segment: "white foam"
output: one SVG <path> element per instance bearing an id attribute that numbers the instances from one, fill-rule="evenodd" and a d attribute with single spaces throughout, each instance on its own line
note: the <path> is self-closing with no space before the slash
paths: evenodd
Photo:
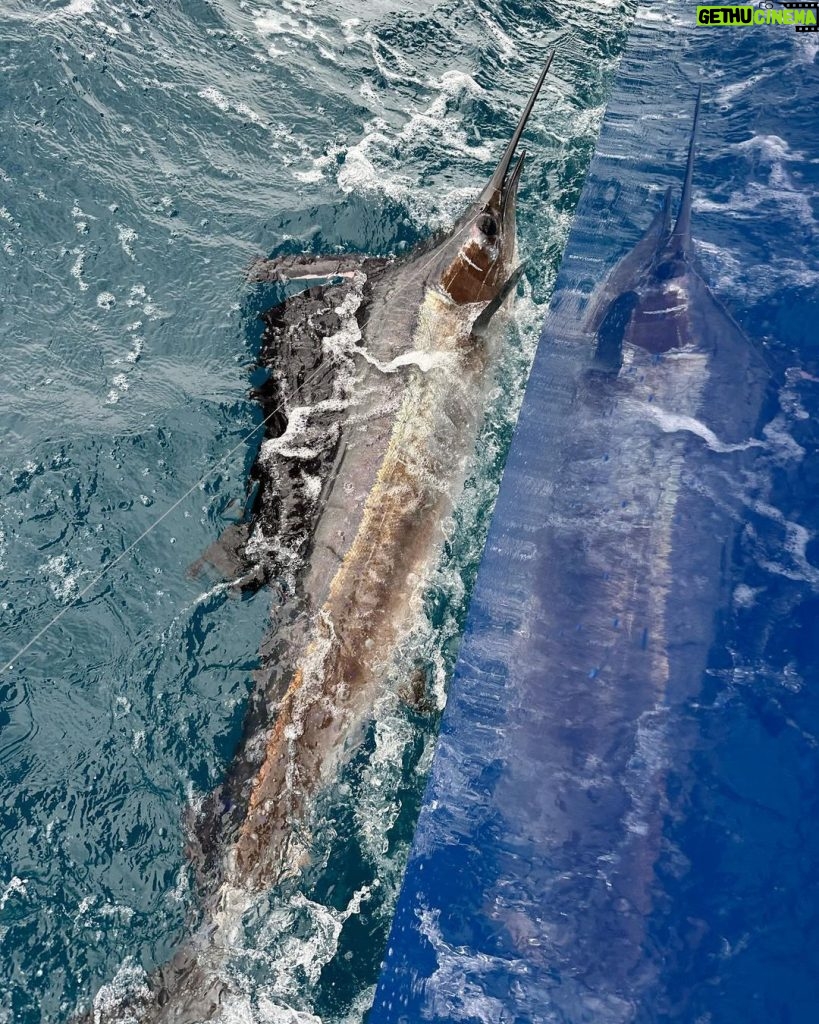
<path id="1" fill-rule="evenodd" d="M 317 26 L 309 23 L 301 24 L 292 16 L 281 11 L 269 10 L 254 17 L 254 24 L 257 31 L 261 36 L 280 35 L 287 35 L 309 41 L 315 38 L 319 31 Z"/>
<path id="2" fill-rule="evenodd" d="M 80 247 L 72 250 L 72 254 L 76 256 L 75 262 L 70 271 L 71 275 L 76 280 L 81 291 L 86 291 L 89 287 L 88 283 L 84 281 L 83 274 L 86 256 L 84 248 Z"/>
<path id="3" fill-rule="evenodd" d="M 264 996 L 260 996 L 257 1002 L 253 1003 L 248 995 L 227 997 L 217 1019 L 220 1024 L 322 1024 L 321 1018 L 307 1012 L 301 1011 L 289 1006 L 283 1006 Z"/>
<path id="4" fill-rule="evenodd" d="M 345 152 L 344 147 L 335 145 L 328 147 L 322 155 L 316 158 L 312 159 L 312 168 L 307 169 L 294 172 L 294 177 L 303 182 L 308 183 L 314 182 L 322 179 L 326 170 L 338 164 L 338 157 Z"/>
<path id="5" fill-rule="evenodd" d="M 218 1020 L 224 1024 L 246 1024 L 250 1022 L 287 1022 L 291 1024 L 321 1024 L 320 1019 L 307 1010 L 298 1008 L 304 1001 L 305 989 L 316 985 L 325 966 L 337 955 L 340 935 L 345 922 L 352 916 L 360 913 L 362 904 L 371 897 L 371 887 L 363 886 L 354 893 L 346 907 L 339 910 L 308 898 L 300 891 L 284 897 L 273 894 L 255 899 L 264 901 L 258 918 L 261 924 L 258 934 L 246 937 L 242 918 L 253 916 L 254 900 L 245 890 L 235 890 L 232 896 L 224 885 L 220 897 L 221 911 L 218 918 L 214 952 L 206 958 L 220 971 L 227 968 L 231 978 L 232 995 L 226 999 Z M 264 971 L 264 988 L 260 991 L 257 979 L 259 966 Z"/>
<path id="6" fill-rule="evenodd" d="M 657 705 L 640 714 L 635 732 L 634 751 L 627 764 L 625 787 L 633 804 L 623 819 L 627 832 L 641 836 L 647 836 L 656 815 L 655 802 L 662 789 L 660 779 L 667 766 L 667 745 L 666 741 L 668 708 L 662 705 Z"/>
<path id="7" fill-rule="evenodd" d="M 232 111 L 239 116 L 256 124 L 264 126 L 267 124 L 266 119 L 252 108 L 245 102 L 234 104 L 217 88 L 210 86 L 199 91 L 198 95 L 212 104 L 218 109 L 226 114 Z"/>
<path id="8" fill-rule="evenodd" d="M 73 600 L 79 591 L 80 571 L 74 568 L 68 555 L 63 554 L 49 559 L 41 566 L 39 571 L 46 576 L 49 587 L 53 595 L 60 603 L 67 604 Z"/>
<path id="9" fill-rule="evenodd" d="M 755 135 L 744 142 L 733 144 L 730 148 L 754 162 L 767 177 L 767 181 L 749 180 L 743 189 L 732 192 L 727 201 L 722 197 L 715 201 L 701 196 L 695 200 L 694 209 L 724 214 L 727 209 L 733 216 L 748 219 L 769 218 L 771 206 L 780 215 L 811 229 L 815 226 L 810 194 L 794 181 L 787 168 L 790 163 L 801 164 L 805 158 L 800 152 L 792 150 L 786 141 L 775 135 Z"/>
<path id="10" fill-rule="evenodd" d="M 790 564 L 763 556 L 759 558 L 760 564 L 771 573 L 794 580 L 810 583 L 813 588 L 819 588 L 819 569 L 809 562 L 807 556 L 807 547 L 814 536 L 812 532 L 797 522 L 787 519 L 781 510 L 763 501 L 751 502 L 751 506 L 756 513 L 777 523 L 784 529 L 785 535 L 783 549 L 790 559 Z"/>
<path id="11" fill-rule="evenodd" d="M 416 222 L 435 228 L 451 222 L 466 202 L 474 198 L 475 190 L 462 187 L 436 204 L 427 193 L 418 191 L 415 181 L 402 171 L 414 151 L 423 146 L 467 156 L 482 162 L 494 160 L 496 148 L 482 143 L 474 144 L 463 127 L 463 119 L 457 111 L 447 111 L 448 102 L 462 94 L 483 95 L 484 91 L 471 76 L 462 71 L 452 70 L 421 84 L 438 92 L 426 109 L 410 112 L 410 118 L 398 134 L 381 118 L 375 118 L 366 124 L 364 134 L 358 143 L 348 146 L 332 145 L 316 157 L 301 143 L 303 165 L 293 173 L 296 179 L 305 183 L 316 183 L 329 171 L 336 169 L 336 181 L 342 191 L 378 192 L 408 207 Z M 442 218 L 438 208 L 441 204 L 447 206 L 447 215 Z M 372 101 L 375 97 L 368 86 L 364 91 Z M 286 132 L 287 138 L 299 145 L 290 132 Z M 277 127 L 274 134 L 282 135 Z"/>
<path id="12" fill-rule="evenodd" d="M 136 1001 L 148 999 L 150 995 L 145 971 L 134 962 L 133 958 L 128 957 L 121 965 L 111 982 L 101 987 L 94 999 L 94 1020 L 122 1020 L 124 1024 L 134 1019 L 128 1011 L 129 1004 Z"/>
<path id="13" fill-rule="evenodd" d="M 530 972 L 525 960 L 508 957 L 494 957 L 485 953 L 475 953 L 469 949 L 451 946 L 444 940 L 438 921 L 440 912 L 422 908 L 415 910 L 419 921 L 419 931 L 428 940 L 436 958 L 436 968 L 426 984 L 432 1003 L 431 1009 L 435 1018 L 442 1018 L 458 1021 L 502 1021 L 507 1014 L 503 1000 L 487 994 L 482 984 L 482 978 L 501 970 L 513 986 L 515 976 L 523 977 Z"/>
<path id="14" fill-rule="evenodd" d="M 697 239 L 694 243 L 700 262 L 707 273 L 707 278 L 716 293 L 722 292 L 729 294 L 736 291 L 736 283 L 742 280 L 744 271 L 747 270 L 747 261 L 740 258 L 731 250 L 725 247 Z M 757 286 L 758 278 L 754 277 L 754 285 Z"/>
<path id="15" fill-rule="evenodd" d="M 391 374 L 409 366 L 414 366 L 423 373 L 427 373 L 435 369 L 452 370 L 456 364 L 458 358 L 457 353 L 451 352 L 411 350 L 400 355 L 386 363 L 379 361 L 364 348 L 358 347 L 354 350 L 359 352 L 369 363 L 385 374 Z"/>
<path id="16" fill-rule="evenodd" d="M 762 158 L 770 163 L 787 160 L 804 161 L 804 155 L 799 152 L 792 151 L 787 141 L 776 135 L 754 135 L 749 139 L 736 144 L 734 148 L 741 152 L 758 154 Z"/>
<path id="17" fill-rule="evenodd" d="M 379 866 L 379 877 L 384 874 L 384 860 L 388 852 L 390 830 L 396 822 L 401 809 L 398 792 L 403 783 L 403 768 L 405 755 L 414 739 L 414 731 L 393 694 L 387 692 L 375 707 L 375 748 L 362 772 L 360 789 L 355 805 L 357 832 L 365 853 L 372 863 Z"/>
<path id="18" fill-rule="evenodd" d="M 11 214 L 5 206 L 0 206 L 0 219 L 4 220 L 15 229 L 19 229 L 21 225 Z"/>
<path id="19" fill-rule="evenodd" d="M 70 0 L 70 3 L 63 9 L 61 13 L 68 17 L 77 17 L 82 15 L 91 13 L 94 9 L 95 5 L 95 0 Z"/>
<path id="20" fill-rule="evenodd" d="M 141 307 L 144 314 L 148 320 L 154 321 L 167 318 L 171 315 L 158 306 L 147 292 L 144 285 L 138 284 L 130 287 L 129 297 L 126 301 L 126 305 L 131 308 L 137 307 Z"/>
<path id="21" fill-rule="evenodd" d="M 71 0 L 66 6 L 42 15 L 37 15 L 31 20 L 36 21 L 58 21 L 68 19 L 78 19 L 92 13 L 96 5 L 96 0 Z"/>
<path id="22" fill-rule="evenodd" d="M 784 667 L 780 676 L 780 682 L 783 687 L 791 692 L 800 692 L 804 687 L 805 681 L 799 674 L 796 669 L 795 664 L 792 662 Z M 815 737 L 811 745 L 816 746 L 817 744 Z"/>
<path id="23" fill-rule="evenodd" d="M 264 118 L 254 110 L 245 102 L 239 102 L 235 108 L 237 114 L 257 124 L 263 125 L 266 123 Z"/>
<path id="24" fill-rule="evenodd" d="M 202 98 L 207 100 L 219 109 L 225 112 L 230 110 L 230 104 L 224 94 L 214 87 L 208 87 L 199 91 L 198 95 Z"/>
<path id="25" fill-rule="evenodd" d="M 345 20 L 340 23 L 341 30 L 346 42 L 353 43 L 360 41 L 362 37 L 355 30 L 362 24 L 361 19 L 353 17 Z"/>
<path id="26" fill-rule="evenodd" d="M 495 39 L 498 45 L 501 60 L 508 60 L 516 55 L 517 48 L 512 40 L 494 20 L 485 12 L 479 10 L 478 15 Z"/>
<path id="27" fill-rule="evenodd" d="M 805 451 L 792 436 L 785 414 L 780 414 L 763 427 L 763 433 L 770 448 L 780 456 L 788 460 L 799 461 L 804 457 Z M 787 406 L 783 403 L 783 410 L 787 412 Z M 780 401 L 784 396 L 780 394 Z"/>
<path id="28" fill-rule="evenodd" d="M 0 913 L 4 909 L 8 901 L 15 895 L 22 897 L 26 897 L 28 893 L 25 880 L 16 875 L 11 878 L 0 896 Z"/>
<path id="29" fill-rule="evenodd" d="M 305 492 L 309 500 L 314 502 L 318 500 L 322 490 L 323 484 L 321 476 L 317 475 L 311 475 L 307 473 L 302 473 L 302 478 L 304 486 Z"/>
<path id="30" fill-rule="evenodd" d="M 424 85 L 423 81 L 417 73 L 415 68 L 407 61 L 399 51 L 380 39 L 372 31 L 367 31 L 363 37 L 370 46 L 373 61 L 384 79 L 391 82 Z"/>
<path id="31" fill-rule="evenodd" d="M 137 363 L 142 353 L 144 346 L 144 339 L 140 336 L 136 336 L 134 339 L 134 343 L 132 348 L 125 356 L 125 361 L 133 365 Z"/>
<path id="32" fill-rule="evenodd" d="M 763 588 L 753 588 L 746 584 L 738 584 L 733 591 L 733 602 L 736 607 L 745 609 L 753 607 L 756 603 L 758 595 L 763 592 Z"/>
<path id="33" fill-rule="evenodd" d="M 721 441 L 717 436 L 707 425 L 692 417 L 665 411 L 655 403 L 645 403 L 641 407 L 645 417 L 653 422 L 665 433 L 688 432 L 700 437 L 710 450 L 719 453 L 730 453 L 765 446 L 759 440 L 753 439 L 737 444 L 731 444 Z"/>
<path id="34" fill-rule="evenodd" d="M 323 430 L 316 446 L 303 443 L 310 435 L 309 425 L 313 416 L 325 412 L 342 412 L 347 408 L 348 402 L 342 399 L 329 399 L 310 406 L 296 406 L 288 410 L 288 422 L 284 433 L 278 437 L 264 441 L 261 447 L 260 458 L 263 462 L 274 456 L 282 456 L 290 459 L 305 460 L 315 459 L 326 446 L 328 440 L 327 431 Z"/>
<path id="35" fill-rule="evenodd" d="M 312 44 L 323 59 L 338 63 L 339 59 L 332 47 L 335 40 L 321 30 L 317 24 L 311 20 L 312 12 L 303 12 L 294 7 L 293 14 L 280 10 L 269 9 L 254 16 L 253 21 L 256 34 L 263 43 L 266 55 L 275 58 L 292 57 L 294 44 L 289 40 L 297 40 L 296 46 L 305 43 Z M 282 3 L 281 7 L 286 7 L 287 3 Z"/>
<path id="36" fill-rule="evenodd" d="M 716 103 L 722 107 L 730 107 L 736 97 L 741 95 L 764 79 L 769 78 L 768 74 L 759 73 L 742 80 L 720 88 L 716 93 L 714 98 Z"/>
<path id="37" fill-rule="evenodd" d="M 138 238 L 138 234 L 134 229 L 120 225 L 117 225 L 117 231 L 120 244 L 123 251 L 132 261 L 135 260 L 135 255 L 131 244 Z"/>

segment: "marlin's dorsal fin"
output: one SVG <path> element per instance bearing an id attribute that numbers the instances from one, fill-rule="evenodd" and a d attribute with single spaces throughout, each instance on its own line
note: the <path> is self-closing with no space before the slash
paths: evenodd
<path id="1" fill-rule="evenodd" d="M 691 240 L 690 232 L 692 196 L 693 169 L 696 139 L 702 92 L 702 87 L 700 86 L 697 97 L 689 146 L 685 178 L 682 193 L 679 213 L 670 240 L 670 244 L 675 251 L 686 252 L 690 248 Z"/>

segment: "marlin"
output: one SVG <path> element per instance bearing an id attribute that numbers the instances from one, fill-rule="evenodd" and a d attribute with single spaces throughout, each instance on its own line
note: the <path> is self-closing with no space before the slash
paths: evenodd
<path id="1" fill-rule="evenodd" d="M 666 1010 L 652 995 L 664 952 L 652 948 L 646 926 L 655 904 L 668 767 L 686 759 L 685 703 L 698 698 L 713 638 L 716 612 L 728 602 L 732 542 L 742 510 L 737 483 L 756 457 L 758 428 L 770 375 L 762 355 L 710 290 L 699 267 L 691 233 L 694 157 L 701 98 L 697 99 L 677 220 L 669 188 L 652 223 L 590 295 L 564 290 L 547 318 L 515 443 L 529 453 L 524 467 L 513 449 L 500 495 L 508 533 L 492 537 L 481 571 L 502 590 L 504 662 L 509 672 L 496 718 L 484 723 L 484 734 L 504 737 L 483 761 L 499 777 L 477 829 L 505 837 L 486 857 L 486 885 L 475 866 L 473 935 L 492 937 L 473 951 L 475 962 L 486 960 L 487 989 L 511 962 L 517 965 L 515 992 L 503 1006 L 510 1018 L 627 1023 Z M 446 997 L 408 961 L 405 968 L 419 999 L 408 1015 L 447 1017 Z M 470 664 L 496 659 L 499 639 L 491 632 L 470 649 Z M 434 834 L 437 842 L 473 849 L 468 823 L 460 827 Z M 457 749 L 467 765 L 473 749 L 465 736 Z M 506 582 L 509 563 L 516 566 L 514 587 Z M 454 938 L 444 930 L 437 940 L 447 948 Z M 441 878 L 434 862 L 422 876 Z M 436 907 L 424 893 L 415 905 Z M 457 922 L 470 913 L 459 903 Z"/>
<path id="2" fill-rule="evenodd" d="M 218 881 L 207 901 L 206 924 L 170 963 L 153 974 L 140 1005 L 142 1021 L 200 1021 L 214 1017 L 230 987 L 218 968 L 237 921 L 254 896 L 299 873 L 309 854 L 310 806 L 315 795 L 330 782 L 372 713 L 396 650 L 416 620 L 427 575 L 441 555 L 444 522 L 459 494 L 482 414 L 494 348 L 489 323 L 513 292 L 523 271 L 517 256 L 516 197 L 526 153 L 512 161 L 553 58 L 551 53 L 489 183 L 445 236 L 431 240 L 403 259 L 338 256 L 289 255 L 259 262 L 250 270 L 253 282 L 278 282 L 290 294 L 266 313 L 259 365 L 269 374 L 255 392 L 263 408 L 266 436 L 251 472 L 252 485 L 247 515 L 208 551 L 201 562 L 215 565 L 241 587 L 276 579 L 298 594 L 298 610 L 284 640 L 273 634 L 264 641 L 256 695 L 241 753 L 218 799 L 217 831 L 225 840 L 208 860 Z M 281 678 L 287 664 L 292 669 L 282 693 Z"/>

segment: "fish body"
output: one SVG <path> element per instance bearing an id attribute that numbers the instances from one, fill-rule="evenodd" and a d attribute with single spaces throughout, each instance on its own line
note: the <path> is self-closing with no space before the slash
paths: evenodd
<path id="1" fill-rule="evenodd" d="M 443 525 L 461 485 L 483 407 L 483 389 L 491 361 L 491 341 L 485 327 L 514 288 L 522 272 L 517 263 L 516 194 L 525 154 L 510 166 L 519 140 L 551 62 L 545 67 L 496 170 L 480 197 L 444 236 L 409 259 L 393 263 L 353 259 L 306 261 L 304 257 L 259 265 L 254 272 L 255 279 L 289 280 L 318 273 L 348 281 L 327 333 L 329 307 L 306 319 L 299 317 L 292 326 L 302 340 L 306 325 L 320 343 L 322 355 L 335 354 L 337 373 L 321 384 L 323 398 L 309 407 L 344 407 L 347 421 L 336 438 L 320 422 L 318 431 L 308 432 L 307 451 L 294 454 L 315 456 L 308 438 L 324 439 L 330 481 L 312 507 L 309 566 L 302 580 L 307 625 L 294 673 L 276 712 L 259 770 L 250 784 L 245 815 L 223 863 L 226 885 L 256 889 L 298 872 L 305 852 L 295 836 L 303 832 L 310 800 L 371 713 L 390 659 L 417 615 L 422 587 L 442 548 Z M 256 532 L 265 534 L 264 502 L 280 503 L 282 473 L 270 474 L 266 458 L 288 454 L 284 436 L 265 441 L 260 454 L 262 487 L 257 501 L 262 510 Z M 289 335 L 286 308 L 267 319 L 271 326 L 284 321 Z M 262 547 L 251 532 L 247 548 Z M 302 397 L 309 370 L 295 391 Z"/>
<path id="2" fill-rule="evenodd" d="M 215 828 L 205 835 L 211 879 L 202 927 L 169 963 L 158 969 L 130 1010 L 143 1022 L 186 1024 L 214 1018 L 232 990 L 225 964 L 243 913 L 259 893 L 300 871 L 307 854 L 311 803 L 370 719 L 389 664 L 418 614 L 425 579 L 441 553 L 444 523 L 458 494 L 482 415 L 492 344 L 486 327 L 517 285 L 516 196 L 525 154 L 512 166 L 517 145 L 551 63 L 550 56 L 490 182 L 448 233 L 398 261 L 354 256 L 288 256 L 256 263 L 250 278 L 304 288 L 266 312 L 260 363 L 269 373 L 256 392 L 263 408 L 266 436 L 251 472 L 253 485 L 247 518 L 234 526 L 202 558 L 243 586 L 283 577 L 298 595 L 297 611 L 284 640 L 274 631 L 265 639 L 245 743 L 214 806 L 222 805 Z"/>
<path id="3" fill-rule="evenodd" d="M 278 712 L 264 764 L 254 784 L 246 817 L 240 829 L 231 866 L 232 882 L 270 883 L 288 863 L 291 870 L 299 861 L 289 845 L 293 839 L 292 820 L 303 817 L 308 796 L 331 775 L 351 733 L 371 711 L 394 649 L 419 613 L 421 594 L 428 572 L 437 559 L 443 538 L 442 525 L 452 506 L 475 435 L 485 353 L 475 354 L 471 334 L 475 310 L 454 304 L 434 288 L 426 290 L 412 351 L 431 358 L 408 384 L 352 542 L 330 582 L 328 593 L 316 616 L 313 633 Z"/>

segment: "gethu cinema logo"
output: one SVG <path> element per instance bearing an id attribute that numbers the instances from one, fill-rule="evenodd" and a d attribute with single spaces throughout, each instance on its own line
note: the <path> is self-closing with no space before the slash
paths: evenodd
<path id="1" fill-rule="evenodd" d="M 786 9 L 773 9 L 772 4 L 764 3 L 757 7 L 749 5 L 735 6 L 697 6 L 697 24 L 711 26 L 789 25 L 795 27 L 797 31 L 819 31 L 817 15 L 819 7 L 816 3 L 801 3 L 791 2 L 786 4 Z"/>

